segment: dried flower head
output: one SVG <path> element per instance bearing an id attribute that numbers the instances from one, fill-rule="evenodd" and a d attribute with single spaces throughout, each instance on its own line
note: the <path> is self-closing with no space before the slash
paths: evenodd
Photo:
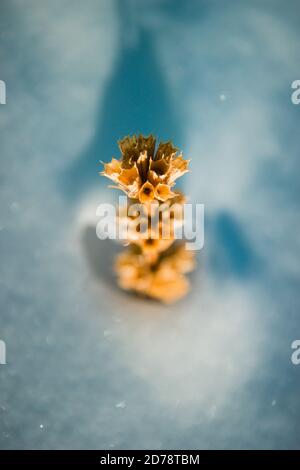
<path id="1" fill-rule="evenodd" d="M 120 287 L 127 290 L 135 291 L 145 296 L 154 298 L 165 303 L 171 303 L 186 295 L 190 288 L 190 284 L 187 278 L 184 274 L 193 270 L 195 265 L 194 252 L 186 250 L 184 244 L 179 245 L 175 244 L 165 252 L 159 255 L 155 262 L 145 262 L 145 259 L 141 251 L 135 247 L 131 247 L 125 252 L 119 255 L 116 262 L 116 270 Z"/>
<path id="2" fill-rule="evenodd" d="M 174 243 L 176 228 L 182 225 L 184 218 L 183 207 L 186 199 L 183 194 L 172 190 L 177 179 L 188 171 L 189 161 L 183 159 L 182 154 L 177 155 L 177 150 L 171 142 L 160 143 L 157 148 L 155 138 L 151 135 L 147 137 L 133 135 L 126 137 L 118 142 L 122 157 L 118 160 L 113 158 L 111 162 L 104 165 L 104 170 L 101 174 L 112 180 L 116 184 L 116 188 L 123 190 L 129 197 L 129 207 L 120 207 L 118 213 L 118 225 L 124 235 L 123 240 L 125 244 L 130 245 L 127 251 L 117 257 L 115 269 L 117 273 L 119 285 L 124 289 L 136 292 L 145 296 L 154 298 L 166 303 L 171 303 L 182 297 L 188 292 L 190 284 L 185 274 L 193 269 L 195 264 L 194 253 L 186 250 L 184 244 Z"/>
<path id="3" fill-rule="evenodd" d="M 172 189 L 177 179 L 188 171 L 189 160 L 184 160 L 182 154 L 177 155 L 177 150 L 171 142 L 160 143 L 156 149 L 156 139 L 151 135 L 147 137 L 133 135 L 132 137 L 128 136 L 118 142 L 121 153 L 120 160 L 113 158 L 111 162 L 104 164 L 104 169 L 101 174 L 112 180 L 116 185 L 115 187 L 122 190 L 131 198 L 137 199 L 143 204 L 149 204 L 155 199 L 161 201 L 165 201 L 176 196 Z"/>

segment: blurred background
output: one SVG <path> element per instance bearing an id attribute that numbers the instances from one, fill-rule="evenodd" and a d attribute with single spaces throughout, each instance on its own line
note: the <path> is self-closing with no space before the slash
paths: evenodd
<path id="1" fill-rule="evenodd" d="M 300 338 L 299 196 L 299 141 L 300 107 L 291 103 L 291 83 L 300 77 L 300 6 L 298 0 L 251 0 L 247 1 L 185 0 L 0 0 L 0 79 L 5 81 L 7 89 L 6 105 L 0 105 L 1 154 L 0 179 L 0 339 L 6 342 L 8 364 L 0 366 L 0 449 L 111 449 L 300 448 L 300 367 L 291 363 L 291 342 Z M 107 189 L 107 181 L 99 177 L 99 160 L 108 161 L 119 154 L 116 141 L 128 133 L 153 133 L 161 140 L 171 139 L 191 160 L 191 172 L 182 178 L 181 187 L 193 202 L 205 203 L 205 247 L 198 255 L 198 268 L 192 277 L 192 290 L 187 298 L 170 307 L 136 298 L 117 289 L 111 267 L 118 245 L 114 242 L 97 240 L 95 230 L 97 204 L 114 199 L 116 192 Z"/>

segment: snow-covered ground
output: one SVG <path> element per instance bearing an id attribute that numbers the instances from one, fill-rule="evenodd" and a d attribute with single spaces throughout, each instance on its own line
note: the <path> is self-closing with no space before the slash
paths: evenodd
<path id="1" fill-rule="evenodd" d="M 300 367 L 291 363 L 291 342 L 300 338 L 299 265 L 299 145 L 300 107 L 291 103 L 291 83 L 300 77 L 299 1 L 233 1 L 135 0 L 43 0 L 2 0 L 0 8 L 0 79 L 6 81 L 7 105 L 0 105 L 1 154 L 0 181 L 0 339 L 6 342 L 7 365 L 0 365 L 0 448 L 300 448 Z M 98 204 L 114 196 L 98 175 L 100 160 L 109 160 L 117 151 L 116 140 L 126 133 L 153 132 L 163 139 L 171 138 L 191 161 L 191 172 L 184 177 L 182 186 L 193 202 L 205 203 L 205 248 L 199 253 L 198 270 L 192 277 L 193 289 L 188 297 L 171 308 L 137 299 L 117 289 L 110 267 L 118 246 L 113 242 L 96 240 L 94 215 Z"/>

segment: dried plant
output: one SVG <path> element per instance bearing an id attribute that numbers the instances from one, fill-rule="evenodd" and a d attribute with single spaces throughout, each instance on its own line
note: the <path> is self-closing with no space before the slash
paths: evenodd
<path id="1" fill-rule="evenodd" d="M 156 142 L 154 136 L 145 137 L 141 136 L 128 136 L 118 142 L 121 153 L 121 160 L 113 158 L 111 162 L 104 165 L 104 170 L 101 174 L 115 182 L 117 187 L 126 193 L 129 198 L 138 199 L 142 203 L 150 203 L 155 199 L 161 201 L 165 201 L 176 196 L 172 189 L 177 179 L 188 171 L 188 167 L 189 161 L 183 159 L 182 154 L 177 155 L 177 149 L 173 146 L 171 142 L 164 143 L 160 143 L 155 151 Z"/>
<path id="2" fill-rule="evenodd" d="M 125 243 L 130 245 L 128 249 L 117 257 L 115 267 L 120 287 L 168 303 L 173 302 L 184 296 L 188 292 L 190 285 L 185 274 L 193 269 L 195 265 L 193 252 L 185 250 L 185 244 L 176 242 L 174 237 L 176 226 L 183 223 L 183 206 L 185 199 L 184 194 L 173 190 L 177 179 L 188 171 L 189 161 L 184 159 L 171 142 L 161 143 L 156 147 L 156 139 L 151 135 L 147 137 L 133 135 L 126 137 L 118 142 L 121 153 L 120 160 L 113 158 L 110 163 L 104 163 L 104 169 L 100 174 L 107 177 L 115 183 L 112 187 L 120 189 L 126 193 L 129 199 L 129 204 L 141 203 L 145 213 L 128 215 L 127 209 L 119 208 L 118 217 L 127 227 Z"/>

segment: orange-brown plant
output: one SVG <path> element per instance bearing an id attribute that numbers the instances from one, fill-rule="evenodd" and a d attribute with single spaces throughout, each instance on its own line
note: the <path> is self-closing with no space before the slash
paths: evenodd
<path id="1" fill-rule="evenodd" d="M 113 158 L 110 163 L 104 163 L 104 169 L 100 174 L 110 179 L 115 183 L 114 187 L 120 189 L 127 194 L 130 204 L 137 203 L 142 204 L 145 210 L 143 224 L 137 222 L 138 215 L 129 215 L 119 208 L 118 218 L 125 219 L 127 230 L 127 238 L 123 241 L 129 245 L 128 249 L 117 257 L 115 267 L 120 287 L 168 303 L 174 302 L 188 293 L 190 285 L 185 274 L 193 269 L 195 264 L 193 252 L 186 250 L 184 243 L 175 242 L 175 230 L 176 224 L 183 223 L 183 205 L 185 201 L 184 195 L 177 191 L 173 190 L 177 179 L 188 171 L 189 161 L 184 159 L 171 142 L 161 143 L 156 147 L 156 139 L 151 135 L 147 137 L 134 135 L 126 137 L 118 142 L 121 153 L 120 159 Z M 154 227 L 152 221 L 155 210 L 159 213 Z"/>

